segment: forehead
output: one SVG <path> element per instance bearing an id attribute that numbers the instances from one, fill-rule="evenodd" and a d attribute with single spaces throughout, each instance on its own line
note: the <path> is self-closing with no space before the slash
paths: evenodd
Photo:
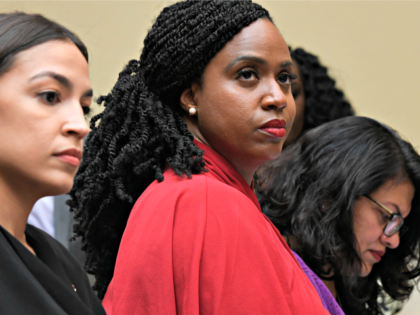
<path id="1" fill-rule="evenodd" d="M 390 180 L 385 183 L 374 192 L 370 196 L 374 198 L 382 203 L 386 206 L 390 208 L 394 212 L 396 212 L 396 206 L 399 208 L 403 217 L 406 217 L 409 213 L 411 209 L 411 204 L 414 197 L 415 190 L 414 187 L 410 181 L 406 179 L 398 179 L 396 180 Z"/>
<path id="2" fill-rule="evenodd" d="M 87 61 L 75 44 L 70 41 L 55 40 L 40 44 L 18 53 L 15 58 L 10 71 L 27 76 L 31 76 L 43 71 L 53 71 L 66 76 L 82 83 L 86 83 L 86 79 L 89 80 L 89 71 Z"/>
<path id="3" fill-rule="evenodd" d="M 231 59 L 239 57 L 241 55 L 253 55 L 262 57 L 270 63 L 279 64 L 286 62 L 291 62 L 291 59 L 288 47 L 282 36 L 274 24 L 267 19 L 259 19 L 243 29 L 228 42 L 223 49 L 219 51 L 215 58 L 222 59 Z"/>
<path id="4" fill-rule="evenodd" d="M 293 64 L 296 75 L 297 73 L 297 78 L 292 82 L 292 86 L 297 84 L 301 84 L 302 85 L 303 83 L 300 70 L 298 63 L 294 60 L 292 59 Z"/>

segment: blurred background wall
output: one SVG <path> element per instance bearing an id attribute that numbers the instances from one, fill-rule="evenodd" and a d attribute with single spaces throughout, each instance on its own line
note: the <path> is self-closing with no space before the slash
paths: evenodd
<path id="1" fill-rule="evenodd" d="M 286 41 L 293 47 L 300 46 L 319 56 L 322 62 L 329 67 L 330 72 L 344 91 L 359 115 L 373 117 L 395 128 L 419 150 L 420 146 L 420 17 L 420 2 L 386 1 L 361 2 L 357 1 L 257 1 L 269 10 Z M 162 8 L 175 1 L 158 1 L 44 1 L 0 1 L 0 12 L 7 12 L 17 10 L 33 13 L 40 13 L 64 25 L 79 35 L 88 47 L 90 55 L 90 64 L 91 78 L 95 97 L 110 91 L 124 65 L 131 59 L 139 58 L 144 38 L 153 21 Z M 417 291 L 401 313 L 402 315 L 420 314 L 420 295 Z M 98 113 L 102 108 L 95 107 L 94 113 Z"/>

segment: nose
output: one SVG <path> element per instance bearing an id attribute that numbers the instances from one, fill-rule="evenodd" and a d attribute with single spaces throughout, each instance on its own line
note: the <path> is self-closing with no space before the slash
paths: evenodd
<path id="1" fill-rule="evenodd" d="M 267 85 L 267 89 L 265 94 L 262 100 L 262 104 L 261 105 L 263 109 L 268 110 L 272 109 L 275 110 L 284 110 L 288 105 L 288 101 L 286 96 L 284 92 L 277 81 L 275 79 L 271 79 Z"/>
<path id="2" fill-rule="evenodd" d="M 87 123 L 84 115 L 83 110 L 80 104 L 77 104 L 77 106 L 72 106 L 65 119 L 65 122 L 62 127 L 62 131 L 63 135 L 68 136 L 75 136 L 80 139 L 83 139 L 87 135 L 89 131 L 89 127 Z"/>
<path id="3" fill-rule="evenodd" d="M 389 237 L 384 234 L 381 235 L 381 242 L 386 246 L 391 249 L 394 249 L 398 247 L 400 242 L 399 231 L 391 236 L 389 236 Z"/>

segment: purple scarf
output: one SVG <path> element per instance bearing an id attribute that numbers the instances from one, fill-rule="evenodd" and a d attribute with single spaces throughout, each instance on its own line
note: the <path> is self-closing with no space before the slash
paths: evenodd
<path id="1" fill-rule="evenodd" d="M 295 252 L 293 252 L 302 269 L 317 291 L 325 309 L 330 312 L 331 315 L 345 315 L 345 314 L 338 304 L 337 302 L 329 290 L 322 281 L 305 263 Z"/>

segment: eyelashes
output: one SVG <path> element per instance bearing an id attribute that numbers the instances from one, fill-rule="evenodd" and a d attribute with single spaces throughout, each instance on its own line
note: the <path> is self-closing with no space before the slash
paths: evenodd
<path id="1" fill-rule="evenodd" d="M 61 97 L 59 93 L 55 91 L 44 91 L 37 94 L 37 95 L 41 100 L 44 103 L 51 106 L 56 105 L 62 102 Z M 81 105 L 83 112 L 85 116 L 89 116 L 90 113 L 91 115 L 91 109 L 89 106 L 85 105 Z"/>
<path id="2" fill-rule="evenodd" d="M 45 91 L 40 93 L 39 92 L 38 96 L 43 102 L 47 104 L 52 105 L 59 103 L 61 101 L 60 96 L 57 92 L 53 91 Z"/>
<path id="3" fill-rule="evenodd" d="M 256 81 L 260 79 L 259 74 L 259 72 L 254 68 L 244 68 L 238 71 L 237 79 L 241 79 L 245 81 Z M 291 85 L 292 81 L 297 79 L 297 77 L 298 77 L 296 73 L 290 74 L 287 72 L 282 72 L 277 76 L 277 80 L 279 84 L 286 85 Z"/>
<path id="4" fill-rule="evenodd" d="M 90 113 L 91 115 L 91 108 L 88 106 L 82 106 L 82 109 L 85 116 L 89 116 Z"/>
<path id="5" fill-rule="evenodd" d="M 287 73 L 281 73 L 278 77 L 278 82 L 279 80 L 280 84 L 284 84 L 291 85 L 292 81 L 296 79 L 297 78 L 296 75 L 291 75 Z"/>
<path id="6" fill-rule="evenodd" d="M 246 80 L 250 80 L 253 76 L 254 78 L 253 80 L 259 80 L 258 73 L 255 69 L 251 68 L 243 68 L 245 69 L 241 69 L 238 73 L 238 78 L 242 77 L 243 78 Z"/>

